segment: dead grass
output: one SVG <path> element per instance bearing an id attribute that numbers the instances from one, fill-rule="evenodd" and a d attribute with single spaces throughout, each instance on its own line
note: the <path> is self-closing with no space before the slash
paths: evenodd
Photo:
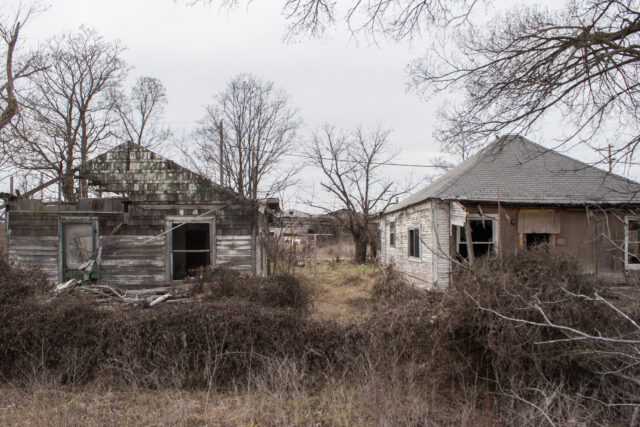
<path id="1" fill-rule="evenodd" d="M 28 389 L 3 386 L 0 390 L 0 425 L 56 426 L 117 425 L 165 425 L 188 426 L 222 425 L 235 426 L 277 426 L 282 425 L 301 426 L 366 425 L 395 426 L 460 425 L 491 425 L 491 411 L 475 407 L 455 408 L 440 400 L 436 405 L 429 390 L 420 390 L 398 384 L 383 384 L 374 381 L 351 385 L 342 383 L 324 388 L 319 392 L 298 391 L 294 392 L 269 391 L 256 386 L 250 391 L 211 394 L 204 391 L 165 390 L 159 391 L 133 391 L 99 390 L 94 387 L 83 390 L 66 390 L 47 387 Z"/>
<path id="2" fill-rule="evenodd" d="M 296 270 L 296 274 L 303 279 L 313 294 L 313 307 L 310 315 L 318 319 L 336 321 L 344 324 L 364 319 L 372 313 L 373 303 L 371 298 L 374 285 L 380 274 L 379 269 L 373 265 L 357 265 L 349 261 L 323 261 L 318 263 L 316 279 L 313 274 L 313 265 L 308 264 Z"/>

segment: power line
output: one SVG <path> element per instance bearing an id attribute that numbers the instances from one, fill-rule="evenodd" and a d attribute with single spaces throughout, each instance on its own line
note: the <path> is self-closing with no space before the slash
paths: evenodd
<path id="1" fill-rule="evenodd" d="M 414 164 L 391 162 L 373 162 L 370 164 L 375 165 L 391 166 L 402 167 L 425 168 L 439 168 L 442 167 L 438 165 L 420 164 Z M 307 154 L 293 153 L 282 153 L 279 155 L 314 160 L 318 158 Z M 356 160 L 344 159 L 335 159 L 323 157 L 320 159 L 327 161 L 332 161 L 336 160 L 341 163 L 353 163 L 357 164 L 361 162 Z M 264 149 L 263 153 L 273 153 L 273 151 L 265 150 Z M 251 149 L 245 151 L 249 153 L 252 151 Z"/>
<path id="2" fill-rule="evenodd" d="M 437 165 L 417 164 L 411 164 L 391 162 L 372 162 L 373 165 L 397 166 L 402 167 L 412 167 L 435 168 L 441 167 Z M 310 159 L 316 159 L 315 157 L 308 155 L 302 154 L 286 153 L 281 154 L 287 156 Z M 338 162 L 349 163 L 360 163 L 359 161 L 355 160 L 341 159 L 337 159 Z M 323 160 L 331 161 L 335 159 L 327 158 L 322 157 L 322 161 Z"/>

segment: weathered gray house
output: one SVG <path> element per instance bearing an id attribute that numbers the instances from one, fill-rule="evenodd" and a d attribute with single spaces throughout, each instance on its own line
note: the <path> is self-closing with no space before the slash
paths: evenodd
<path id="1" fill-rule="evenodd" d="M 519 136 L 506 136 L 499 139 L 434 182 L 383 213 L 380 220 L 381 238 L 380 258 L 383 264 L 392 264 L 412 282 L 426 286 L 448 287 L 455 261 L 466 259 L 471 261 L 490 252 L 501 251 L 518 251 L 543 242 L 574 255 L 585 271 L 617 283 L 628 281 L 634 271 L 640 269 L 640 184 L 604 171 L 543 147 Z"/>
<path id="2" fill-rule="evenodd" d="M 143 147 L 130 143 L 125 143 L 89 161 L 79 169 L 77 178 L 85 180 L 104 197 L 84 199 L 74 202 L 47 203 L 18 196 L 7 196 L 6 253 L 10 260 L 42 268 L 54 282 L 61 282 L 74 276 L 88 259 L 97 259 L 100 283 L 119 286 L 154 286 L 182 279 L 193 269 L 202 266 L 226 266 L 259 275 L 266 271 L 267 261 L 264 234 L 270 209 L 277 210 L 277 201 L 255 203 Z"/>

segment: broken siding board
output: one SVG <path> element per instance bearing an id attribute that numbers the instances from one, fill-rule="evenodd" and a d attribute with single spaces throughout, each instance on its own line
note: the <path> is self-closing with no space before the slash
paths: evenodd
<path id="1" fill-rule="evenodd" d="M 251 235 L 239 236 L 222 236 L 218 235 L 216 241 L 216 261 L 217 265 L 235 268 L 244 271 L 253 271 L 253 259 L 251 245 Z"/>

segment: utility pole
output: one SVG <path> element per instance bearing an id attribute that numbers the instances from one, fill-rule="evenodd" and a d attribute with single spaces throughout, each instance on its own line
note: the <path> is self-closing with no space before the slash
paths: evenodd
<path id="1" fill-rule="evenodd" d="M 220 120 L 219 129 L 219 136 L 220 140 L 219 143 L 220 157 L 219 161 L 220 171 L 220 186 L 224 186 L 224 150 L 224 137 L 223 122 L 224 121 Z"/>

